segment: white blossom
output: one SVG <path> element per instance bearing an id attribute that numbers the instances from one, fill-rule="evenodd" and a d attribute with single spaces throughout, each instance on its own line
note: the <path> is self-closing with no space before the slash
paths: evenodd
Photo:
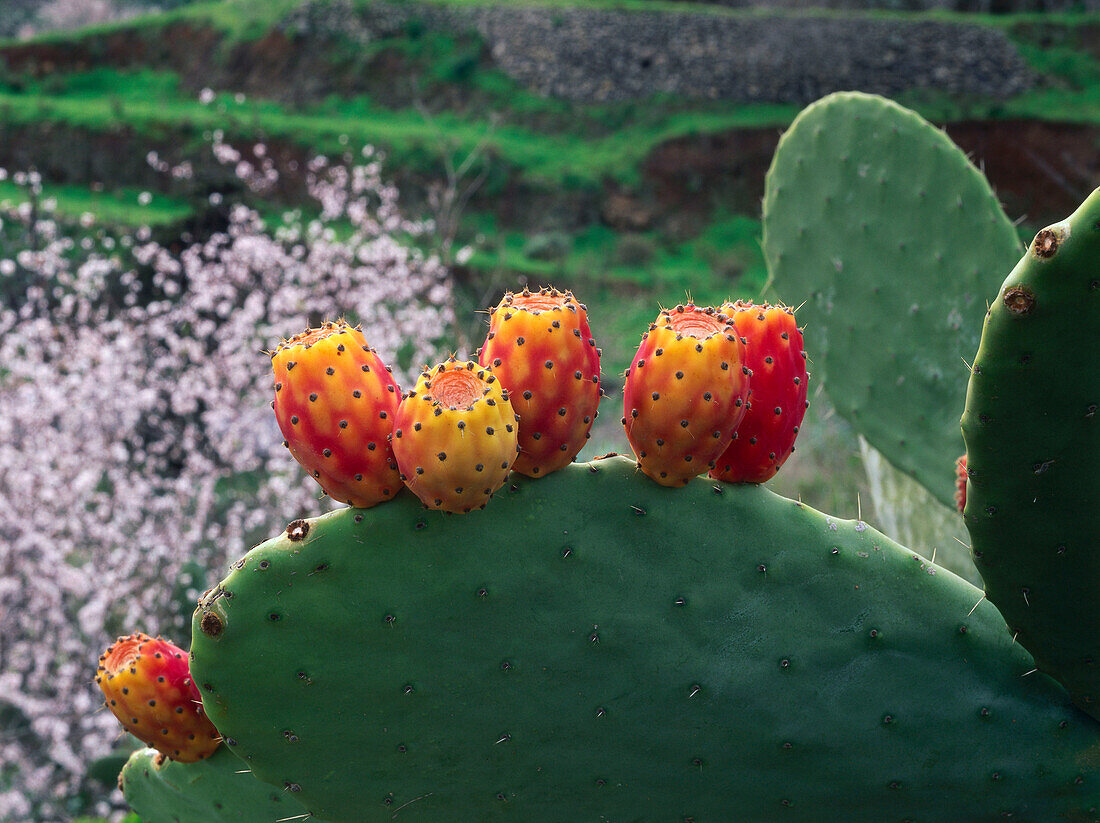
<path id="1" fill-rule="evenodd" d="M 175 253 L 151 240 L 148 229 L 115 241 L 100 228 L 88 249 L 46 216 L 35 228 L 41 244 L 0 262 L 0 501 L 5 523 L 0 554 L 0 708 L 18 718 L 0 737 L 0 822 L 68 819 L 64 801 L 78 790 L 88 764 L 110 750 L 120 731 L 92 681 L 98 656 L 117 634 L 140 630 L 188 645 L 191 607 L 197 590 L 221 578 L 229 561 L 297 517 L 314 515 L 331 506 L 286 451 L 268 404 L 273 395 L 268 349 L 310 325 L 340 316 L 362 324 L 366 337 L 406 386 L 421 365 L 435 361 L 452 320 L 452 279 L 441 264 L 394 239 L 423 229 L 400 216 L 396 190 L 384 181 L 377 163 L 354 169 L 311 162 L 308 187 L 323 209 L 323 217 L 305 225 L 299 212 L 272 232 L 250 208 L 234 206 L 226 229 Z M 26 225 L 12 218 L 7 241 L 24 236 Z M 262 168 L 267 152 L 250 149 Z M 333 220 L 352 231 L 330 232 Z"/>

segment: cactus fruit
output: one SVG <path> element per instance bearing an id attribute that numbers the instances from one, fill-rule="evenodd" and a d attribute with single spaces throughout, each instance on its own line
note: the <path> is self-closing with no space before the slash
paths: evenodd
<path id="1" fill-rule="evenodd" d="M 117 639 L 100 658 L 95 680 L 104 694 L 107 706 L 128 732 L 173 760 L 189 763 L 209 757 L 221 743 L 220 735 L 204 713 L 199 692 L 191 678 L 187 653 L 168 641 L 139 632 Z"/>
<path id="2" fill-rule="evenodd" d="M 297 800 L 317 818 L 339 822 L 389 821 L 402 808 L 417 821 L 736 820 L 745 823 L 863 821 L 1093 820 L 1100 796 L 1093 767 L 1099 742 L 1095 722 L 1075 710 L 1061 687 L 1041 675 L 1024 677 L 1033 662 L 978 590 L 859 522 L 836 520 L 754 484 L 718 485 L 700 477 L 681 489 L 664 488 L 639 475 L 632 460 L 612 458 L 568 467 L 541 480 L 518 477 L 477 517 L 430 518 L 409 497 L 366 511 L 344 510 L 297 523 L 284 534 L 252 550 L 201 603 L 194 620 L 194 670 L 210 715 L 257 777 L 277 787 L 298 786 Z"/>
<path id="3" fill-rule="evenodd" d="M 413 389 L 402 399 L 397 412 L 392 441 L 394 453 L 404 482 L 427 507 L 454 513 L 464 513 L 483 506 L 505 482 L 519 449 L 516 428 L 518 417 L 514 412 L 506 391 L 489 368 L 470 361 L 460 362 L 453 359 L 421 374 Z"/>
<path id="4" fill-rule="evenodd" d="M 710 476 L 728 482 L 765 482 L 775 475 L 792 452 L 807 406 L 808 375 L 802 335 L 792 310 L 783 306 L 760 305 L 739 301 L 722 306 L 721 311 L 733 318 L 739 335 L 747 341 L 746 364 L 752 375 L 750 401 L 731 443 L 719 458 Z"/>
<path id="5" fill-rule="evenodd" d="M 967 464 L 967 457 L 965 453 L 956 460 L 956 479 L 955 502 L 956 508 L 959 513 L 963 513 L 965 509 L 967 494 L 967 481 L 968 477 Z"/>
<path id="6" fill-rule="evenodd" d="M 987 314 L 981 344 L 973 364 L 963 422 L 969 474 L 965 520 L 988 598 L 1000 609 L 1018 642 L 1034 655 L 1037 668 L 1061 681 L 1080 708 L 1100 720 L 1100 561 L 1096 550 L 1100 529 L 1100 422 L 1097 418 L 1100 390 L 1097 356 L 1100 348 L 1100 192 L 1097 188 L 1069 219 L 1039 231 L 1027 252 L 1005 280 Z"/>
<path id="7" fill-rule="evenodd" d="M 223 747 L 202 762 L 185 764 L 171 761 L 152 749 L 139 749 L 130 756 L 118 777 L 118 785 L 133 810 L 144 823 L 267 823 L 305 819 L 305 810 L 295 800 L 295 794 L 286 787 L 275 787 L 248 776 L 248 765 Z"/>
<path id="8" fill-rule="evenodd" d="M 715 460 L 725 451 L 746 410 L 750 373 L 746 365 L 745 343 L 739 338 L 733 320 L 712 308 L 702 308 L 689 304 L 662 311 L 643 337 L 639 349 L 625 375 L 623 426 L 642 471 L 663 486 L 679 486 L 715 467 Z"/>
<path id="9" fill-rule="evenodd" d="M 490 367 L 508 393 L 515 412 L 519 415 L 518 437 L 520 453 L 512 467 L 514 471 L 533 477 L 544 476 L 569 464 L 585 445 L 602 394 L 600 384 L 600 355 L 590 330 L 585 306 L 576 302 L 572 294 L 554 289 L 543 289 L 536 293 L 506 294 L 492 313 L 490 329 L 479 355 L 479 363 Z"/>
<path id="10" fill-rule="evenodd" d="M 987 293 L 1019 259 L 1022 249 L 1015 230 L 983 175 L 942 131 L 892 101 L 866 94 L 847 92 L 830 95 L 807 107 L 782 136 L 767 176 L 763 208 L 763 248 L 769 272 L 769 290 L 808 298 L 798 317 L 805 326 L 815 374 L 838 413 L 894 466 L 917 479 L 945 506 L 953 505 L 951 466 L 963 448 L 957 420 L 966 394 L 967 367 L 978 345 Z"/>
<path id="11" fill-rule="evenodd" d="M 272 356 L 276 392 L 273 408 L 290 452 L 332 498 L 364 509 L 391 498 L 402 489 L 397 468 L 388 440 L 401 394 L 389 370 L 367 343 L 361 331 L 343 322 L 330 322 L 283 342 Z"/>

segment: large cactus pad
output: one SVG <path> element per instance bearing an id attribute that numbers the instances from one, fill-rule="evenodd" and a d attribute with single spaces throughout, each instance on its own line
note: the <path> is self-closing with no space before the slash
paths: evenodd
<path id="1" fill-rule="evenodd" d="M 457 517 L 426 511 L 408 495 L 367 511 L 351 509 L 292 524 L 284 534 L 252 550 L 203 601 L 195 615 L 192 665 L 208 714 L 255 775 L 293 796 L 321 820 L 362 821 L 630 821 L 935 821 L 1088 819 L 1100 796 L 1092 771 L 1100 751 L 1095 723 L 1072 706 L 1064 690 L 1040 674 L 1025 677 L 1033 661 L 1010 637 L 999 614 L 975 588 L 858 522 L 838 521 L 756 486 L 718 486 L 699 478 L 683 489 L 662 489 L 618 457 L 569 467 L 540 481 L 520 479 L 500 492 L 485 511 Z"/>
<path id="2" fill-rule="evenodd" d="M 998 606 L 1019 642 L 1032 652 L 1040 669 L 1063 681 L 1080 707 L 1100 718 L 1100 418 L 1100 188 L 1069 219 L 1040 231 L 1024 257 L 1006 279 L 988 313 L 980 347 L 975 359 L 963 421 L 970 475 L 965 515 L 977 565 L 991 600 Z"/>
<path id="3" fill-rule="evenodd" d="M 952 506 L 954 460 L 964 451 L 958 425 L 968 377 L 966 366 L 977 349 L 986 295 L 1019 258 L 1021 245 L 984 177 L 942 131 L 890 100 L 859 93 L 837 93 L 804 109 L 781 139 L 765 183 L 763 244 L 773 292 L 787 301 L 808 300 L 797 316 L 806 326 L 806 348 L 834 406 L 892 464 L 916 478 L 942 502 Z"/>
<path id="4" fill-rule="evenodd" d="M 285 792 L 252 777 L 246 764 L 222 747 L 207 759 L 192 764 L 171 761 L 153 749 L 139 749 L 130 756 L 119 777 L 119 784 L 127 801 L 144 823 L 270 823 L 305 815 L 304 808 Z"/>

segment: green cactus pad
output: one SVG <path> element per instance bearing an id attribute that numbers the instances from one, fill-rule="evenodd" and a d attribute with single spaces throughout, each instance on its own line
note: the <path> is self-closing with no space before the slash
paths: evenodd
<path id="1" fill-rule="evenodd" d="M 127 801 L 144 823 L 267 823 L 306 815 L 304 809 L 284 791 L 257 780 L 248 773 L 248 766 L 222 746 L 208 759 L 194 763 L 182 763 L 166 759 L 153 749 L 139 749 L 132 754 L 119 775 L 119 784 Z"/>
<path id="2" fill-rule="evenodd" d="M 1100 534 L 1100 370 L 1100 188 L 1068 220 L 1040 231 L 1021 261 L 1008 276 L 989 311 L 969 387 L 963 426 L 967 449 L 969 477 L 965 516 L 976 562 L 990 598 L 1001 611 L 1019 642 L 1034 654 L 1038 667 L 1064 683 L 1080 707 L 1100 720 L 1100 557 L 1097 544 Z"/>
<path id="3" fill-rule="evenodd" d="M 890 100 L 862 93 L 836 93 L 805 108 L 781 139 L 768 174 L 763 207 L 763 247 L 769 270 L 769 291 L 788 302 L 808 301 L 798 312 L 812 369 L 839 413 L 897 468 L 914 477 L 945 505 L 953 505 L 954 461 L 964 451 L 957 420 L 965 398 L 968 363 L 977 349 L 987 294 L 1019 257 L 1022 245 L 984 177 L 942 131 Z"/>
<path id="4" fill-rule="evenodd" d="M 660 488 L 622 457 L 569 466 L 541 480 L 516 479 L 482 511 L 454 517 L 427 511 L 407 496 L 368 510 L 349 509 L 289 525 L 287 532 L 253 549 L 201 602 L 194 619 L 192 667 L 210 717 L 258 777 L 288 791 L 319 818 L 359 823 L 404 817 L 419 821 L 740 821 L 929 821 L 1054 820 L 1100 806 L 1095 770 L 1100 742 L 1093 720 L 1074 709 L 1063 689 L 1043 675 L 1025 676 L 1033 661 L 1008 635 L 1000 615 L 975 588 L 859 522 L 835 520 L 758 486 L 720 486 L 701 478 L 680 489 Z"/>

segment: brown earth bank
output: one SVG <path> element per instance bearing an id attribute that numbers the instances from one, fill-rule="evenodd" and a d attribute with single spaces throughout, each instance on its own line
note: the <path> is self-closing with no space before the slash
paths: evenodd
<path id="1" fill-rule="evenodd" d="M 513 169 L 491 189 L 474 196 L 468 209 L 496 214 L 500 226 L 530 232 L 578 229 L 600 221 L 620 231 L 658 230 L 671 237 L 689 238 L 699 232 L 716 212 L 758 215 L 765 176 L 782 130 L 773 128 L 735 130 L 677 138 L 657 146 L 642 163 L 640 183 L 629 187 L 609 181 L 602 187 L 565 190 L 531 186 Z M 101 133 L 47 121 L 30 126 L 7 124 L 0 119 L 0 167 L 12 170 L 35 167 L 47 181 L 59 184 L 133 186 L 193 197 L 200 203 L 212 191 L 239 192 L 242 188 L 230 169 L 217 163 L 199 133 L 168 133 L 152 137 L 122 127 Z M 1032 224 L 1047 224 L 1068 215 L 1100 181 L 1100 127 L 1028 121 L 953 122 L 946 132 L 986 174 L 1011 217 Z M 287 205 L 302 203 L 306 196 L 302 172 L 309 154 L 304 146 L 268 141 L 268 152 L 281 174 L 272 196 Z M 411 213 L 423 208 L 427 187 L 435 181 L 423 173 L 393 167 L 392 172 Z M 191 161 L 195 168 L 194 179 L 181 184 L 152 169 L 144 159 L 151 149 L 170 162 Z M 236 147 L 251 160 L 251 141 L 240 141 Z"/>
<path id="2" fill-rule="evenodd" d="M 950 123 L 945 129 L 950 137 L 984 171 L 1011 218 L 1047 224 L 1070 214 L 1100 182 L 1100 127 L 1017 120 Z M 778 129 L 753 129 L 694 136 L 669 141 L 656 148 L 643 163 L 646 194 L 655 219 L 704 220 L 715 206 L 749 214 L 757 214 L 764 191 L 764 178 L 782 130 Z"/>

